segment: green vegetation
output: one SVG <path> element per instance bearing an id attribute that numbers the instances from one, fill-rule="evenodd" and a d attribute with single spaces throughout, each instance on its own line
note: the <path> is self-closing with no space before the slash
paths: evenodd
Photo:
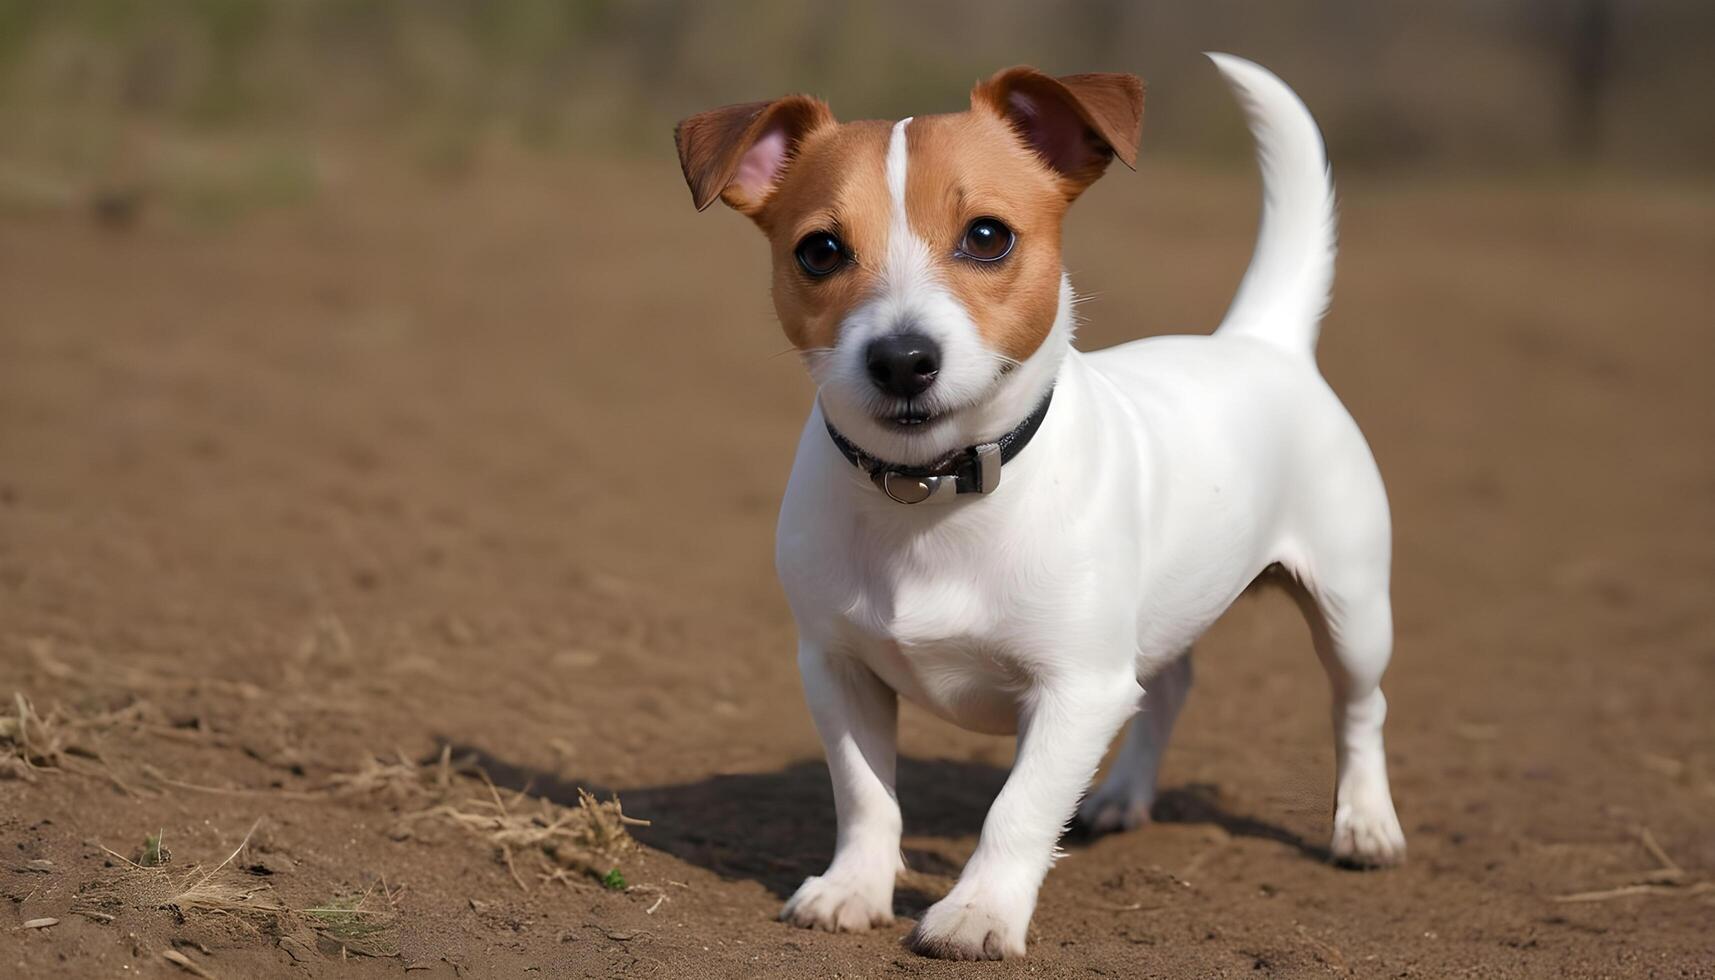
<path id="1" fill-rule="evenodd" d="M 1317 111 L 1341 168 L 1532 169 L 1598 165 L 1649 171 L 1694 171 L 1715 165 L 1715 130 L 1687 124 L 1686 111 L 1715 86 L 1715 63 L 1702 48 L 1715 29 L 1715 6 L 1696 0 L 1660 0 L 1635 17 L 1612 15 L 1613 0 L 1566 6 L 1525 0 L 1452 0 L 1443 4 L 1378 5 L 1365 0 L 1226 0 L 1143 6 L 1112 0 L 1063 5 L 1014 0 L 950 0 L 928 11 L 897 3 L 830 5 L 773 0 L 741 5 L 646 0 L 0 0 L 0 213 L 83 207 L 91 201 L 148 204 L 206 223 L 302 202 L 322 189 L 327 156 L 380 148 L 439 178 L 464 177 L 498 144 L 546 153 L 668 154 L 671 123 L 694 110 L 806 89 L 828 97 L 846 119 L 960 108 L 967 85 L 1001 66 L 1029 61 L 1051 71 L 1132 70 L 1152 86 L 1144 146 L 1249 165 L 1249 146 L 1229 99 L 1197 52 L 1205 47 L 1242 52 L 1284 73 Z M 1610 10 L 1606 26 L 1592 34 L 1573 9 Z"/>
<path id="2" fill-rule="evenodd" d="M 384 884 L 379 883 L 366 891 L 341 893 L 318 906 L 301 910 L 304 919 L 315 933 L 344 953 L 353 953 L 368 956 L 394 956 L 398 954 L 397 915 L 393 905 L 393 895 Z"/>
<path id="3" fill-rule="evenodd" d="M 172 854 L 162 845 L 162 832 L 158 832 L 145 838 L 140 857 L 137 864 L 145 868 L 162 867 L 169 863 Z"/>

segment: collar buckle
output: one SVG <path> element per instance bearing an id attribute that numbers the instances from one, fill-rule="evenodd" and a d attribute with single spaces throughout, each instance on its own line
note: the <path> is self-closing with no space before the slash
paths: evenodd
<path id="1" fill-rule="evenodd" d="M 953 472 L 939 475 L 918 475 L 887 468 L 877 469 L 870 478 L 890 499 L 903 504 L 918 504 L 937 497 L 947 499 L 959 494 L 986 494 L 996 488 L 1000 482 L 1002 465 L 1002 449 L 998 443 L 984 443 L 971 448 L 967 462 L 959 464 Z"/>
<path id="2" fill-rule="evenodd" d="M 1001 479 L 1002 461 L 1002 448 L 998 442 L 980 444 L 974 447 L 976 462 L 974 469 L 975 485 L 970 492 L 987 494 L 997 487 Z"/>

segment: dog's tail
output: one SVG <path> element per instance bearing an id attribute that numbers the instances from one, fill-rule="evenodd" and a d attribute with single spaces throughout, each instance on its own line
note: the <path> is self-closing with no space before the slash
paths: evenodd
<path id="1" fill-rule="evenodd" d="M 1321 319 L 1329 304 L 1336 247 L 1336 223 L 1334 193 L 1321 134 L 1306 106 L 1284 82 L 1263 67 L 1230 54 L 1208 53 L 1241 102 L 1254 140 L 1264 188 L 1261 223 L 1253 260 L 1217 333 L 1232 336 L 1252 336 L 1309 356 L 1314 353 Z"/>

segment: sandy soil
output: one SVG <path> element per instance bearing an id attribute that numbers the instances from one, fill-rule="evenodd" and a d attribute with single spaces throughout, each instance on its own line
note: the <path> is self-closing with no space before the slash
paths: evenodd
<path id="1" fill-rule="evenodd" d="M 1390 758 L 1411 861 L 1394 872 L 1345 872 L 1324 861 L 1332 766 L 1324 683 L 1294 609 L 1277 594 L 1241 601 L 1198 649 L 1199 682 L 1168 757 L 1157 823 L 1071 849 L 1046 882 L 1026 961 L 970 967 L 918 959 L 899 946 L 910 920 L 951 885 L 1010 762 L 1010 745 L 905 712 L 901 779 L 909 862 L 894 927 L 864 937 L 800 932 L 773 921 L 780 902 L 832 849 L 832 798 L 792 664 L 792 630 L 770 568 L 772 518 L 810 390 L 769 315 L 763 245 L 738 216 L 692 213 L 671 162 L 613 164 L 499 160 L 466 185 L 429 184 L 354 167 L 312 207 L 210 230 L 152 218 L 120 234 L 73 214 L 4 221 L 0 234 L 0 695 L 22 692 L 85 754 L 0 786 L 0 975 L 187 975 L 167 951 L 214 977 L 410 976 L 1715 976 L 1715 878 L 1715 394 L 1714 198 L 1700 190 L 1344 183 L 1343 256 L 1321 362 L 1374 443 L 1396 505 L 1398 653 L 1388 677 Z M 1106 179 L 1075 212 L 1067 237 L 1091 346 L 1216 322 L 1248 257 L 1257 201 L 1252 179 L 1154 165 Z M 381 757 L 433 760 L 444 744 L 482 763 L 512 810 L 576 802 L 575 787 L 620 793 L 643 847 L 618 859 L 627 891 L 581 876 L 544 881 L 536 853 L 516 852 L 515 877 L 484 836 L 411 814 L 431 804 L 419 791 L 330 792 L 330 784 Z M 159 831 L 178 869 L 217 866 L 255 826 L 247 851 L 225 869 L 297 911 L 367 893 L 398 956 L 368 957 L 264 915 L 89 903 L 135 872 L 120 861 Z M 1560 900 L 1655 880 L 1639 894 Z"/>

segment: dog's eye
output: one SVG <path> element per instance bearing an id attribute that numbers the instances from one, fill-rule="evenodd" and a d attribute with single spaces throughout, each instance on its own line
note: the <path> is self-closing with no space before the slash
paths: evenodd
<path id="1" fill-rule="evenodd" d="M 1011 229 L 997 219 L 984 217 L 974 220 L 967 229 L 958 251 L 961 256 L 983 262 L 996 262 L 1010 254 L 1016 238 Z"/>
<path id="2" fill-rule="evenodd" d="M 795 248 L 796 259 L 805 272 L 813 277 L 827 276 L 838 269 L 848 260 L 844 244 L 830 232 L 814 232 L 804 237 Z"/>

